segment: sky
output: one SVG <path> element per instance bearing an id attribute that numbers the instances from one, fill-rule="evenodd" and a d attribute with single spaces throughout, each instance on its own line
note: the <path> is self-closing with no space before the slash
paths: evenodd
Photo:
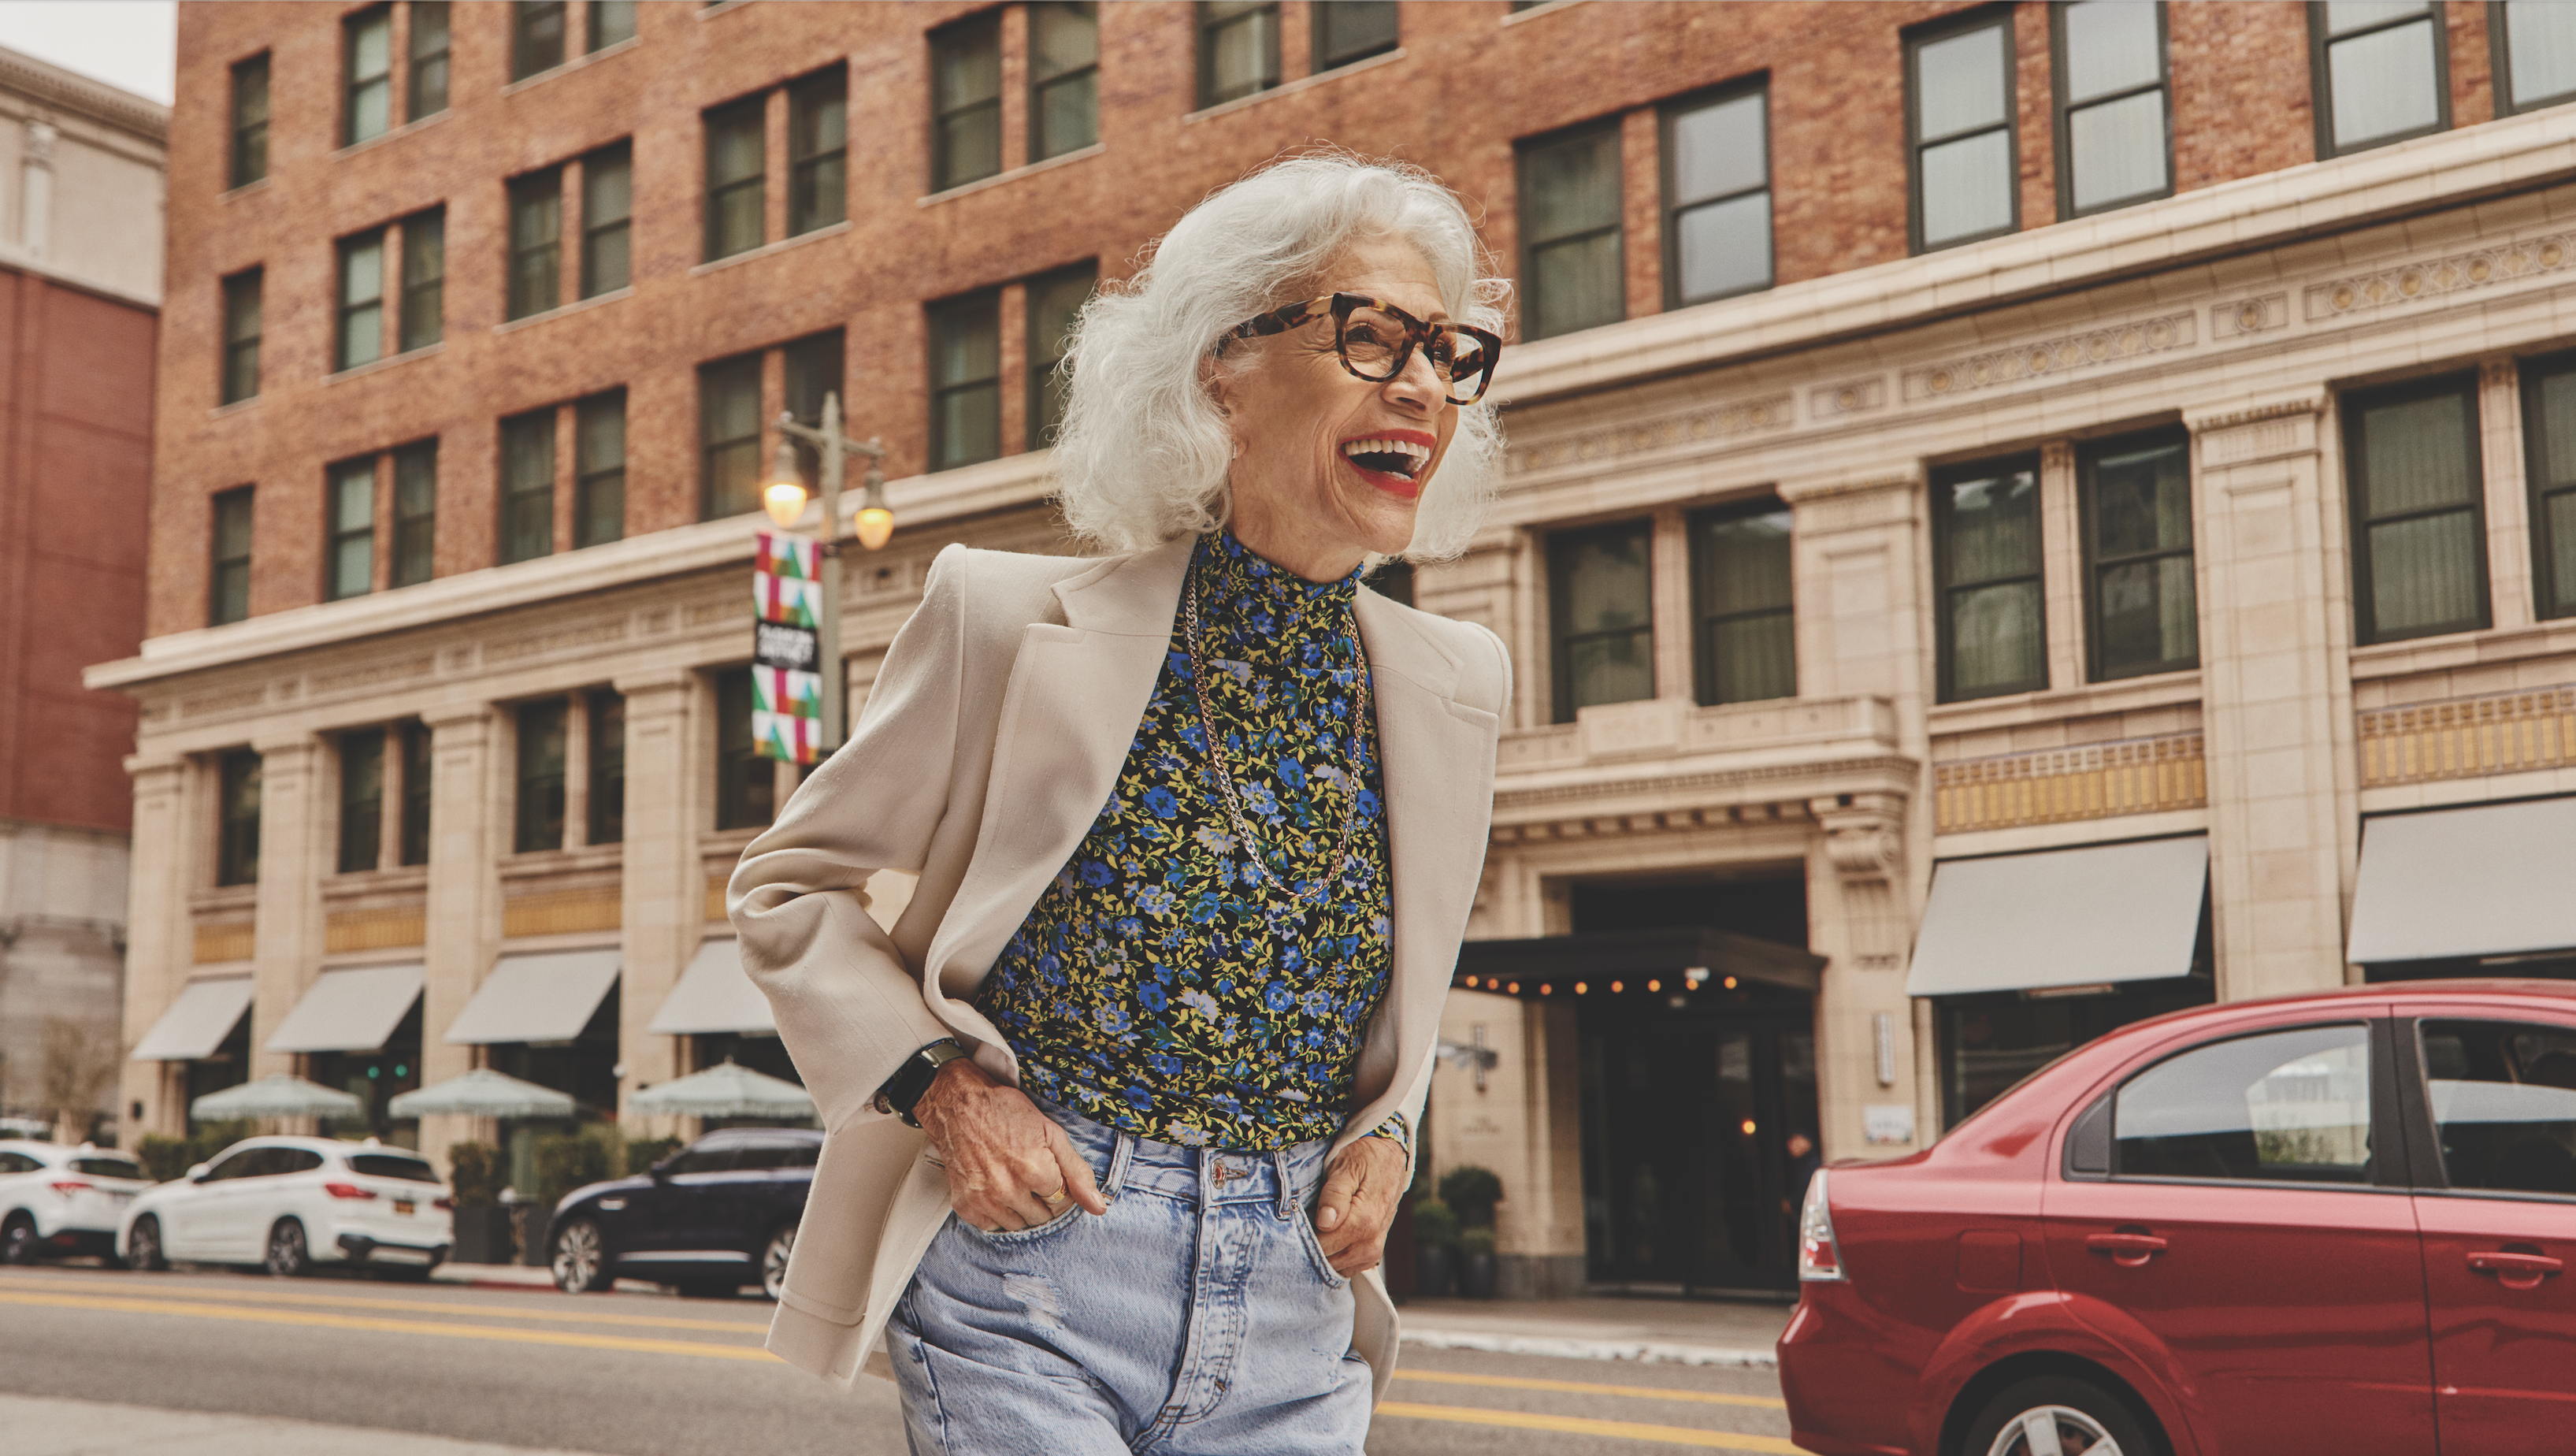
<path id="1" fill-rule="evenodd" d="M 176 0 L 0 0 L 0 45 L 166 104 L 171 102 L 174 88 Z"/>

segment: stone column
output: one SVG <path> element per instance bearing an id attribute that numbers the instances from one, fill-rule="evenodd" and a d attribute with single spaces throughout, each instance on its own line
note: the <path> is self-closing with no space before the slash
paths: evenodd
<path id="1" fill-rule="evenodd" d="M 192 764 L 184 758 L 135 754 L 124 764 L 133 782 L 133 837 L 131 849 L 122 1056 L 126 1058 L 178 995 L 193 961 L 193 936 L 187 901 L 194 868 L 189 850 L 201 844 L 201 815 L 191 813 Z M 145 1131 L 174 1136 L 185 1134 L 185 1107 L 167 1093 L 166 1063 L 120 1060 L 119 1105 L 121 1144 L 130 1150 Z"/>
<path id="2" fill-rule="evenodd" d="M 397 722 L 384 725 L 380 765 L 379 836 L 377 863 L 378 869 L 394 869 L 401 864 L 401 832 L 405 785 L 405 768 L 403 746 L 403 725 Z"/>
<path id="3" fill-rule="evenodd" d="M 567 695 L 565 711 L 565 822 L 561 844 L 566 850 L 588 845 L 590 756 L 588 700 L 584 693 L 576 692 Z"/>
<path id="4" fill-rule="evenodd" d="M 318 973 L 324 943 L 320 882 L 330 865 L 323 746 L 312 734 L 299 732 L 254 742 L 261 759 L 259 882 L 255 915 L 254 1000 L 251 1010 L 250 1060 L 252 1078 L 297 1071 L 293 1054 L 267 1052 L 265 1044 Z"/>
<path id="5" fill-rule="evenodd" d="M 498 952 L 500 911 L 497 860 L 506 825 L 494 762 L 496 737 L 493 708 L 487 703 L 440 708 L 423 716 L 432 734 L 430 844 L 427 884 L 421 1085 L 428 1086 L 464 1074 L 476 1065 L 476 1048 L 446 1043 L 443 1035 L 473 994 Z M 437 1115 L 421 1119 L 422 1151 L 443 1166 L 446 1148 L 456 1141 L 493 1137 L 489 1120 Z"/>
<path id="6" fill-rule="evenodd" d="M 1906 1154 L 1927 1143 L 1937 1126 L 1937 1080 L 1916 1042 L 1904 978 L 1915 920 L 1906 853 L 1907 800 L 1895 793 L 1859 793 L 1814 798 L 1807 805 L 1824 832 L 1809 865 L 1810 921 L 1829 920 L 1815 947 L 1830 957 L 1818 1009 L 1819 1130 L 1827 1157 Z M 1862 1130 L 1867 1106 L 1910 1103 L 1915 1109 L 1915 1141 L 1905 1145 L 1868 1144 Z M 1885 1065 L 1880 1064 L 1880 1017 L 1899 1029 Z"/>
<path id="7" fill-rule="evenodd" d="M 680 1039 L 646 1032 L 702 936 L 705 893 L 697 852 L 698 813 L 705 776 L 691 751 L 690 716 L 700 695 L 692 672 L 676 669 L 617 679 L 614 685 L 626 698 L 626 804 L 622 858 L 621 1108 L 635 1091 L 681 1074 Z M 630 1136 L 668 1135 L 676 1130 L 673 1119 L 629 1118 L 625 1127 Z"/>
<path id="8" fill-rule="evenodd" d="M 40 260 L 49 257 L 53 184 L 53 155 L 58 133 L 55 127 L 40 121 L 28 122 L 23 139 L 20 219 L 20 243 L 27 253 Z"/>
<path id="9" fill-rule="evenodd" d="M 2196 543 L 2217 987 L 2222 1001 L 2313 990 L 2343 983 L 2344 894 L 2358 850 L 2357 793 L 2350 671 L 2351 605 L 2340 495 L 2322 478 L 2322 398 L 2300 398 L 2256 409 L 2186 414 L 2195 442 Z"/>

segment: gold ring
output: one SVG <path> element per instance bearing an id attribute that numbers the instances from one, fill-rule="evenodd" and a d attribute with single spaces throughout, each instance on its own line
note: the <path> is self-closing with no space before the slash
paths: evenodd
<path id="1" fill-rule="evenodd" d="M 1050 1205 L 1060 1203 L 1066 1200 L 1069 1195 L 1065 1188 L 1061 1187 L 1053 1193 L 1040 1195 L 1042 1201 Z"/>

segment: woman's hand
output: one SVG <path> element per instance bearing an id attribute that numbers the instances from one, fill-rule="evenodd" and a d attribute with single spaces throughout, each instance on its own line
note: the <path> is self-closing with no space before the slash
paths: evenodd
<path id="1" fill-rule="evenodd" d="M 939 1160 L 946 1168 L 953 1209 L 959 1218 L 989 1232 L 1011 1231 L 1046 1224 L 1065 1210 L 1067 1197 L 1096 1216 L 1108 1210 L 1086 1161 L 1075 1152 L 1063 1129 L 1017 1089 L 996 1083 L 968 1058 L 946 1063 L 913 1108 Z"/>
<path id="2" fill-rule="evenodd" d="M 1404 1188 L 1407 1159 L 1403 1148 L 1390 1138 L 1371 1136 L 1356 1140 L 1333 1161 L 1320 1195 L 1314 1224 L 1329 1265 L 1346 1277 L 1353 1277 L 1381 1263 L 1385 1239 Z"/>

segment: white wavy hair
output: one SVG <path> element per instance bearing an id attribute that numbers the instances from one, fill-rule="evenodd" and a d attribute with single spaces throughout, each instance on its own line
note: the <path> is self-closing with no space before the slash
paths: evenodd
<path id="1" fill-rule="evenodd" d="M 1244 320 L 1319 292 L 1329 269 L 1355 244 L 1388 236 L 1412 243 L 1427 262 L 1450 317 L 1502 334 L 1509 283 L 1495 276 L 1463 204 L 1444 184 L 1418 166 L 1321 151 L 1279 161 L 1212 194 L 1182 218 L 1153 248 L 1149 265 L 1127 283 L 1106 288 L 1083 309 L 1068 344 L 1069 397 L 1051 463 L 1057 497 L 1072 533 L 1114 551 L 1138 551 L 1180 535 L 1212 531 L 1230 515 L 1227 473 L 1234 441 L 1201 370 L 1221 340 Z M 1405 560 L 1437 560 L 1462 553 L 1485 514 L 1499 477 L 1503 441 L 1490 402 L 1461 408 L 1456 434 L 1421 500 Z M 1251 368 L 1259 355 L 1245 350 L 1219 367 Z"/>

